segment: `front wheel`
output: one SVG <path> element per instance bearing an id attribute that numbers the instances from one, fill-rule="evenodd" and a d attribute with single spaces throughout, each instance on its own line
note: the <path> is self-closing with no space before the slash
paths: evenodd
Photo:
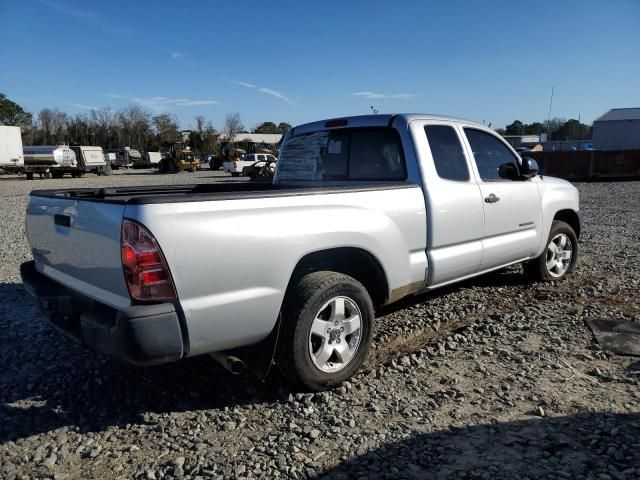
<path id="1" fill-rule="evenodd" d="M 525 273 L 534 280 L 541 281 L 552 281 L 564 279 L 568 273 L 572 272 L 575 267 L 578 256 L 578 244 L 577 237 L 572 227 L 565 222 L 558 220 L 554 220 L 551 227 L 545 250 L 539 257 L 526 263 L 524 266 Z"/>
<path id="2" fill-rule="evenodd" d="M 366 289 L 354 278 L 340 273 L 324 271 L 307 274 L 288 290 L 283 310 L 283 321 L 278 353 L 278 364 L 285 377 L 294 388 L 310 391 L 320 391 L 335 387 L 355 374 L 364 362 L 372 340 L 374 315 L 373 303 Z"/>

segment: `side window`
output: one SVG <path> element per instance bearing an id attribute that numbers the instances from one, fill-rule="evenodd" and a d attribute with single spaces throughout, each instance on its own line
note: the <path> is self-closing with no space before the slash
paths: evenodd
<path id="1" fill-rule="evenodd" d="M 465 156 L 457 134 L 452 126 L 440 125 L 426 125 L 425 131 L 431 151 L 436 170 L 439 177 L 446 180 L 463 181 L 468 181 L 470 177 L 468 168 Z"/>
<path id="2" fill-rule="evenodd" d="M 257 155 L 257 160 L 260 161 L 264 161 L 265 159 L 265 155 Z"/>
<path id="3" fill-rule="evenodd" d="M 482 180 L 489 181 L 501 180 L 506 181 L 498 173 L 499 166 L 505 163 L 512 163 L 518 169 L 518 162 L 516 158 L 508 148 L 497 138 L 493 135 L 483 131 L 470 128 L 465 128 L 464 130 L 472 150 L 478 171 Z"/>

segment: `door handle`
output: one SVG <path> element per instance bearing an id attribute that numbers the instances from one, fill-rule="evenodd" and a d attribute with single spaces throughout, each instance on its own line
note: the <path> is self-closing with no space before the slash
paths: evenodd
<path id="1" fill-rule="evenodd" d="M 486 203 L 495 203 L 499 201 L 501 199 L 494 194 L 492 192 L 489 196 L 484 199 Z"/>
<path id="2" fill-rule="evenodd" d="M 54 224 L 60 226 L 66 227 L 70 227 L 71 219 L 69 215 L 58 214 L 54 214 Z"/>

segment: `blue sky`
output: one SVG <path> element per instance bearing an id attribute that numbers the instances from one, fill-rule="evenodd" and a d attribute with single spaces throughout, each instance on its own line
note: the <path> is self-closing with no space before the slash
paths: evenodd
<path id="1" fill-rule="evenodd" d="M 516 118 L 526 122 L 546 119 L 552 85 L 555 89 L 552 116 L 581 118 L 588 123 L 611 107 L 640 107 L 640 0 L 472 1 L 325 1 L 321 2 L 161 1 L 0 0 L 0 90 L 33 113 L 44 107 L 56 107 L 73 114 L 104 106 L 114 109 L 137 103 L 152 112 L 175 112 L 183 128 L 193 127 L 193 117 L 201 113 L 219 129 L 227 112 L 239 112 L 246 128 L 263 121 L 299 123 L 328 117 L 369 113 L 372 105 L 382 113 L 397 112 L 441 113 L 488 122 L 499 128 Z"/>

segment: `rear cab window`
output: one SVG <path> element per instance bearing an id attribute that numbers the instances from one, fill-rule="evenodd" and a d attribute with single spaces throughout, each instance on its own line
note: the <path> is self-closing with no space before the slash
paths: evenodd
<path id="1" fill-rule="evenodd" d="M 350 128 L 322 131 L 290 137 L 283 147 L 279 160 L 278 181 L 304 181 L 369 180 L 398 181 L 407 179 L 406 166 L 400 136 L 395 129 L 384 127 L 367 127 L 365 128 Z"/>

